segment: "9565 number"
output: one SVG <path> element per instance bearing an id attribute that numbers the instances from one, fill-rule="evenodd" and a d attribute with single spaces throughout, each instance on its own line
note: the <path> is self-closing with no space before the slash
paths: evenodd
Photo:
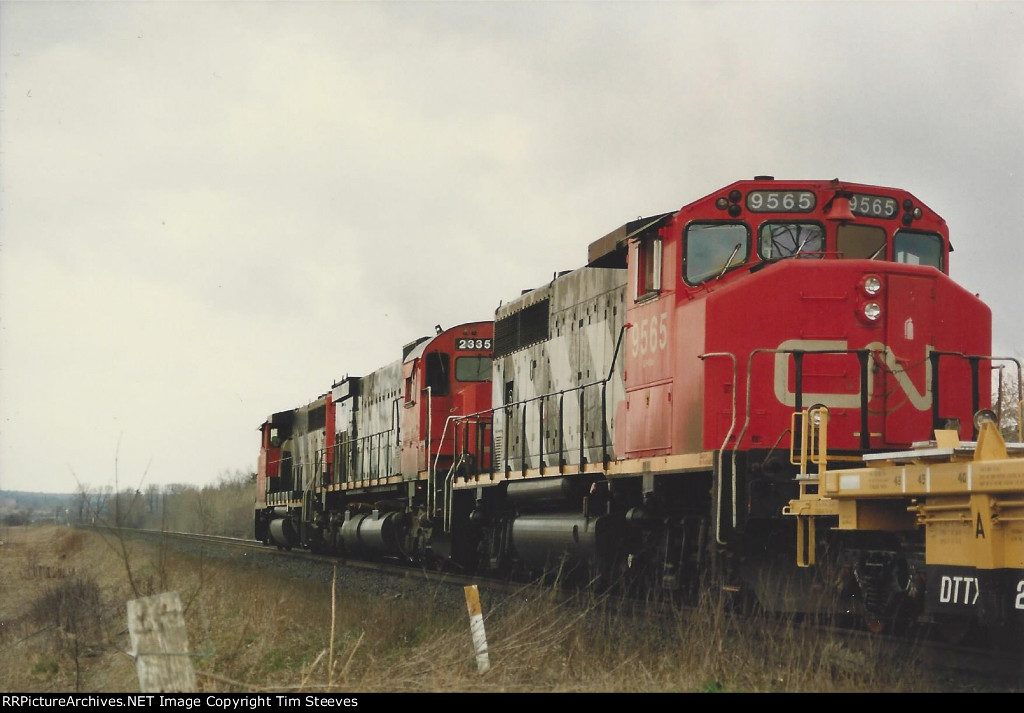
<path id="1" fill-rule="evenodd" d="M 746 203 L 749 210 L 755 212 L 810 212 L 815 206 L 815 194 L 808 191 L 752 191 L 747 196 Z"/>
<path id="2" fill-rule="evenodd" d="M 667 314 L 662 313 L 641 320 L 632 326 L 630 339 L 631 353 L 634 357 L 648 355 L 667 348 L 668 342 L 668 327 Z"/>

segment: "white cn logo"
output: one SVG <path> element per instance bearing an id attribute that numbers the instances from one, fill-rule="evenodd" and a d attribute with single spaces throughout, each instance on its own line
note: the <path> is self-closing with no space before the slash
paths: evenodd
<path id="1" fill-rule="evenodd" d="M 979 596 L 979 579 L 971 577 L 959 577 L 941 576 L 940 603 L 966 604 L 971 605 L 975 604 Z"/>

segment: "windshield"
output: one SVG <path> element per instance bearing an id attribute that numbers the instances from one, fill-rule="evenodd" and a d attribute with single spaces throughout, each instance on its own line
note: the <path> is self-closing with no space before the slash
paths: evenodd
<path id="1" fill-rule="evenodd" d="M 825 249 L 825 231 L 821 225 L 810 223 L 766 223 L 761 226 L 759 233 L 759 250 L 762 257 L 767 260 L 784 258 L 797 255 L 820 258 Z"/>
<path id="2" fill-rule="evenodd" d="M 721 275 L 728 269 L 747 262 L 750 238 L 747 226 L 743 224 L 692 224 L 685 229 L 685 241 L 684 277 L 689 284 L 696 284 Z"/>
<path id="3" fill-rule="evenodd" d="M 463 357 L 456 357 L 455 364 L 455 376 L 458 381 L 491 381 L 491 358 L 486 356 L 465 356 Z"/>
<path id="4" fill-rule="evenodd" d="M 843 225 L 838 228 L 837 235 L 837 248 L 841 259 L 887 259 L 886 250 L 886 234 L 884 228 L 866 225 Z"/>
<path id="5" fill-rule="evenodd" d="M 900 263 L 931 266 L 943 270 L 942 238 L 936 234 L 901 230 L 894 236 L 894 260 Z"/>

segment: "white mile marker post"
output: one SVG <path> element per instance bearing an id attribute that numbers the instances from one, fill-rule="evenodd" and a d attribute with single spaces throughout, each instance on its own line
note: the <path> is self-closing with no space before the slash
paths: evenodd
<path id="1" fill-rule="evenodd" d="M 471 633 L 476 654 L 478 672 L 482 674 L 489 670 L 489 662 L 486 637 L 477 585 L 471 585 L 464 588 L 470 620 Z"/>

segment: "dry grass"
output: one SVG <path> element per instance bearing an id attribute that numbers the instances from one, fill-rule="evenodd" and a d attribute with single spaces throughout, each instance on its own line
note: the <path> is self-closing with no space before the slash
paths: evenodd
<path id="1" fill-rule="evenodd" d="M 911 666 L 887 666 L 882 658 L 855 652 L 791 626 L 763 625 L 740 636 L 725 635 L 732 623 L 718 602 L 709 601 L 699 616 L 680 617 L 669 623 L 651 618 L 641 606 L 635 612 L 612 614 L 600 600 L 563 605 L 552 591 L 528 587 L 520 596 L 493 603 L 481 590 L 491 669 L 478 674 L 466 610 L 398 598 L 384 600 L 319 583 L 286 579 L 259 569 L 202 561 L 133 541 L 128 547 L 94 533 L 54 527 L 13 527 L 0 532 L 0 690 L 11 692 L 133 692 L 139 689 L 126 626 L 126 601 L 170 589 L 182 597 L 199 686 L 206 692 L 330 691 L 343 692 L 777 692 L 930 691 Z"/>

